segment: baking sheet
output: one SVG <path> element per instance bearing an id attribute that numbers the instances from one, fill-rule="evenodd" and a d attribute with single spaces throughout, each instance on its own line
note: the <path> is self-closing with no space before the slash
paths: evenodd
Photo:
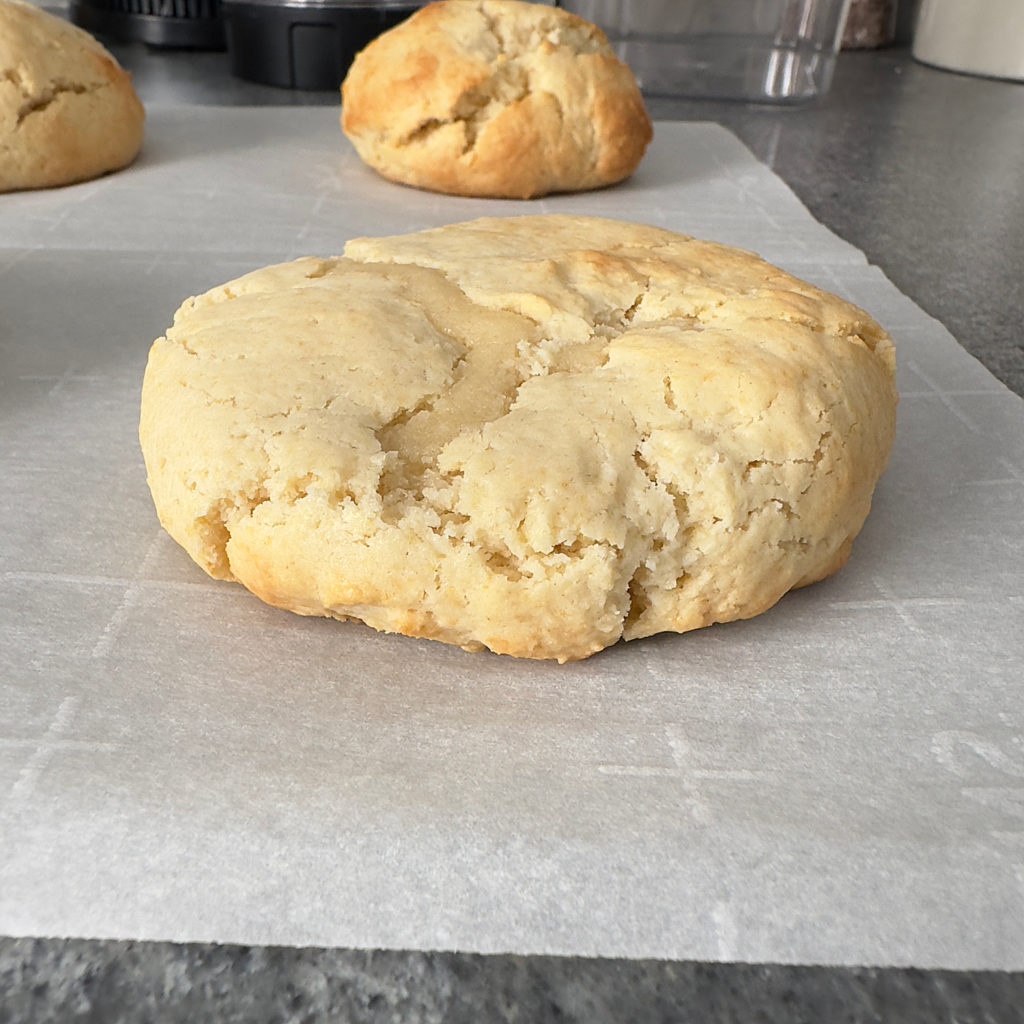
<path id="1" fill-rule="evenodd" d="M 525 204 L 450 199 L 387 185 L 356 162 L 328 109 L 151 108 L 144 159 L 123 174 L 56 192 L 0 196 L 0 933 L 16 934 L 956 968 L 1024 968 L 1024 541 L 1024 405 L 856 252 L 815 222 L 780 181 L 719 126 L 662 124 L 640 173 L 622 188 Z M 897 337 L 901 398 L 898 440 L 868 523 L 845 570 L 753 620 L 619 646 L 577 665 L 538 665 L 291 615 L 264 606 L 236 586 L 208 581 L 156 526 L 135 436 L 139 387 L 147 349 L 184 297 L 269 261 L 338 250 L 349 235 L 406 230 L 477 215 L 540 209 L 600 213 L 643 220 L 745 246 L 866 306 Z"/>

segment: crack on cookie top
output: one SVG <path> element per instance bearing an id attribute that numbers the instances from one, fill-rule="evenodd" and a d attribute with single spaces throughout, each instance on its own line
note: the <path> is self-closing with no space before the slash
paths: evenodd
<path id="1" fill-rule="evenodd" d="M 555 8 L 508 10 L 509 6 L 483 0 L 473 6 L 481 21 L 474 48 L 490 67 L 490 73 L 482 80 L 467 87 L 455 100 L 449 116 L 425 118 L 397 139 L 399 147 L 426 144 L 434 134 L 456 124 L 463 132 L 462 157 L 471 156 L 482 130 L 503 110 L 520 103 L 541 90 L 564 121 L 562 104 L 557 92 L 536 89 L 532 65 L 536 56 L 556 48 L 568 50 L 575 57 L 591 54 L 612 55 L 611 48 L 593 26 Z M 577 128 L 588 127 L 593 135 L 593 126 L 581 121 Z M 459 14 L 464 17 L 467 5 L 461 5 Z"/>
<path id="2" fill-rule="evenodd" d="M 41 113 L 58 100 L 64 95 L 82 95 L 98 91 L 104 87 L 100 84 L 88 84 L 66 81 L 58 79 L 49 83 L 44 89 L 26 97 L 16 113 L 15 128 L 20 127 L 30 115 Z"/>
<path id="3" fill-rule="evenodd" d="M 455 102 L 450 118 L 428 118 L 406 135 L 401 141 L 405 145 L 422 143 L 437 131 L 453 124 L 460 125 L 464 134 L 462 154 L 467 155 L 475 148 L 480 134 L 484 127 L 503 109 L 521 102 L 531 93 L 529 74 L 527 70 L 514 61 L 502 61 L 486 80 L 465 90 Z"/>

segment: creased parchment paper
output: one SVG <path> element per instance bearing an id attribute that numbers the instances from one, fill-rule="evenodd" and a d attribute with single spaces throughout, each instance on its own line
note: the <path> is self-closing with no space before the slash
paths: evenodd
<path id="1" fill-rule="evenodd" d="M 451 199 L 389 185 L 357 162 L 327 109 L 154 108 L 149 115 L 145 156 L 128 172 L 68 189 L 0 198 L 0 933 L 957 968 L 1024 969 L 1024 405 L 854 251 L 814 221 L 782 183 L 718 126 L 663 124 L 638 175 L 621 188 L 530 204 L 529 210 L 568 210 L 641 220 L 744 246 L 867 307 L 897 339 L 901 396 L 897 445 L 868 523 L 845 570 L 750 621 L 620 646 L 575 666 L 526 663 L 273 611 L 236 586 L 208 581 L 157 527 L 136 439 L 139 386 L 148 348 L 185 297 L 254 267 L 303 254 L 333 254 L 350 235 L 404 231 L 488 213 L 527 213 L 523 204 Z"/>

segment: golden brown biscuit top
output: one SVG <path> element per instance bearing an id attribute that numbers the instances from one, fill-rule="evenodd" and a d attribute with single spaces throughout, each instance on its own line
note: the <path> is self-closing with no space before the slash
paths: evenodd
<path id="1" fill-rule="evenodd" d="M 138 152 L 142 139 L 144 113 L 127 74 L 104 47 L 88 33 L 57 16 L 21 0 L 0 0 L 0 191 L 61 185 L 90 178 L 128 164 Z"/>
<path id="2" fill-rule="evenodd" d="M 376 39 L 357 56 L 342 86 L 342 127 L 363 159 L 387 178 L 420 187 L 458 194 L 528 198 L 550 192 L 595 188 L 622 180 L 636 168 L 651 137 L 651 125 L 634 78 L 596 26 L 562 9 L 514 0 L 446 0 L 424 7 Z"/>

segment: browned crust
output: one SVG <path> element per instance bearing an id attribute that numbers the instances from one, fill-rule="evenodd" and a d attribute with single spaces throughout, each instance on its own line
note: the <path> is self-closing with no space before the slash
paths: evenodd
<path id="1" fill-rule="evenodd" d="M 567 11 L 514 0 L 442 0 L 421 9 L 403 23 L 377 38 L 357 56 L 342 86 L 341 126 L 364 161 L 390 180 L 443 193 L 482 197 L 530 199 L 552 192 L 594 189 L 619 182 L 635 171 L 652 136 L 652 127 L 633 74 L 614 54 L 600 30 Z M 480 48 L 479 25 L 497 25 L 499 13 L 503 23 L 558 25 L 560 44 L 543 37 L 533 46 L 486 52 Z"/>
<path id="2" fill-rule="evenodd" d="M 128 75 L 99 43 L 80 29 L 40 9 L 14 0 L 0 0 L 0 191 L 54 187 L 87 180 L 129 165 L 139 152 L 143 137 L 144 111 Z"/>

